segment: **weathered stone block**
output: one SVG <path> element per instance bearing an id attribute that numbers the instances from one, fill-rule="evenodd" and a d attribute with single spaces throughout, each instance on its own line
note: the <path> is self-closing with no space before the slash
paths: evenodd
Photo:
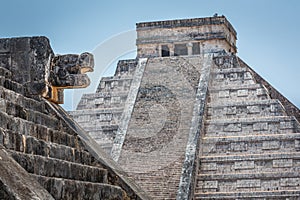
<path id="1" fill-rule="evenodd" d="M 252 114 L 255 113 L 260 113 L 260 107 L 258 106 L 247 106 L 248 113 Z"/>
<path id="2" fill-rule="evenodd" d="M 203 189 L 217 189 L 218 187 L 218 181 L 203 181 L 199 184 L 201 184 Z"/>
<path id="3" fill-rule="evenodd" d="M 256 179 L 240 179 L 242 180 L 237 180 L 237 188 L 256 188 L 261 186 L 261 181 Z"/>
<path id="4" fill-rule="evenodd" d="M 237 93 L 238 98 L 239 97 L 243 97 L 248 96 L 248 90 L 244 89 L 242 90 L 238 90 Z"/>
<path id="5" fill-rule="evenodd" d="M 254 123 L 253 126 L 253 131 L 261 131 L 268 130 L 268 123 L 266 122 L 261 122 L 257 123 Z"/>
<path id="6" fill-rule="evenodd" d="M 231 132 L 238 132 L 242 130 L 242 126 L 241 123 L 236 123 L 234 124 L 229 124 L 224 126 L 224 131 Z"/>
<path id="7" fill-rule="evenodd" d="M 217 163 L 201 163 L 201 169 L 205 171 L 216 171 L 217 169 Z"/>
<path id="8" fill-rule="evenodd" d="M 280 147 L 280 141 L 263 141 L 262 149 L 265 150 L 272 150 L 279 149 Z"/>
<path id="9" fill-rule="evenodd" d="M 248 144 L 245 142 L 237 142 L 235 143 L 231 143 L 230 146 L 231 150 L 234 151 L 240 152 L 243 151 L 247 151 L 248 149 Z"/>
<path id="10" fill-rule="evenodd" d="M 241 169 L 253 169 L 255 166 L 254 161 L 238 161 L 234 163 L 234 169 L 238 170 Z"/>
<path id="11" fill-rule="evenodd" d="M 279 168 L 292 167 L 293 165 L 293 159 L 281 159 L 277 160 L 273 160 L 273 167 L 275 168 Z"/>
<path id="12" fill-rule="evenodd" d="M 283 121 L 285 122 L 280 122 L 280 129 L 290 129 L 294 128 L 294 122 L 292 121 Z"/>
<path id="13" fill-rule="evenodd" d="M 297 176 L 297 178 L 281 178 L 280 181 L 280 186 L 287 187 L 295 186 L 299 186 L 300 184 L 300 180 Z"/>
<path id="14" fill-rule="evenodd" d="M 219 91 L 219 98 L 225 98 L 229 97 L 229 90 L 225 90 L 223 91 Z"/>

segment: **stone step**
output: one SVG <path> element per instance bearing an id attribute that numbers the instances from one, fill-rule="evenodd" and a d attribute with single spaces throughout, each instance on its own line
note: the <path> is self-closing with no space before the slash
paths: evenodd
<path id="1" fill-rule="evenodd" d="M 51 114 L 49 113 L 47 114 L 35 111 L 21 106 L 17 104 L 15 104 L 9 101 L 6 101 L 6 107 L 5 111 L 7 115 L 13 116 L 15 118 L 20 118 L 26 121 L 33 122 L 33 123 L 42 125 L 55 130 L 59 130 L 59 125 L 60 121 L 55 117 L 57 116 L 51 116 Z"/>
<path id="2" fill-rule="evenodd" d="M 286 115 L 284 109 L 279 100 L 273 99 L 267 99 L 269 100 L 243 101 L 234 101 L 219 103 L 218 101 L 214 102 L 211 102 L 208 106 L 207 119 L 211 119 L 232 118 L 238 118 L 268 116 L 275 116 Z"/>
<path id="3" fill-rule="evenodd" d="M 265 152 L 262 154 L 248 154 L 232 155 L 204 156 L 199 157 L 199 174 L 207 174 L 214 173 L 218 174 L 225 173 L 242 173 L 273 172 L 291 172 L 295 171 L 295 169 L 300 167 L 300 141 L 298 141 L 298 147 L 297 152 L 279 152 L 271 153 Z"/>
<path id="4" fill-rule="evenodd" d="M 74 200 L 88 200 L 92 199 L 103 200 L 117 200 L 127 199 L 126 193 L 120 187 L 103 183 L 95 183 L 66 179 L 50 177 L 46 177 L 32 174 L 33 177 L 37 179 L 37 180 L 55 199 Z"/>
<path id="5" fill-rule="evenodd" d="M 49 142 L 68 146 L 74 148 L 79 148 L 81 144 L 80 140 L 77 136 L 71 135 L 69 133 L 62 130 L 55 130 L 51 129 L 46 126 L 42 125 L 19 118 L 14 117 L 0 111 L 0 119 L 1 119 L 0 123 L 1 127 L 7 127 L 7 130 L 2 129 L 2 133 L 0 130 L 0 139 L 2 136 L 2 140 L 0 140 L 0 144 L 4 144 L 3 138 L 7 140 L 5 145 L 9 145 L 7 141 L 15 141 L 16 143 L 16 138 L 23 138 L 22 134 L 23 136 L 31 136 L 49 143 Z M 7 133 L 5 137 L 5 132 Z M 13 145 L 18 145 L 17 143 Z"/>
<path id="6" fill-rule="evenodd" d="M 255 84 L 255 82 L 251 74 L 247 69 L 248 68 L 230 68 L 226 69 L 214 69 L 212 72 L 212 86 L 224 86 L 241 85 L 245 84 L 246 85 L 251 84 Z"/>
<path id="7" fill-rule="evenodd" d="M 300 190 L 300 184 L 299 171 L 295 172 L 267 173 L 242 174 L 224 174 L 208 175 L 198 176 L 197 178 L 196 193 L 215 192 L 230 192 L 234 191 L 238 192 L 261 191 L 267 191 L 290 190 Z"/>
<path id="8" fill-rule="evenodd" d="M 204 137 L 240 136 L 251 134 L 274 134 L 289 133 L 300 132 L 299 125 L 298 121 L 294 117 L 288 116 L 275 116 L 271 117 L 251 118 L 244 118 L 224 119 L 210 120 L 206 120 L 205 125 L 205 133 Z"/>
<path id="9" fill-rule="evenodd" d="M 82 149 L 74 148 L 67 146 L 39 140 L 35 137 L 30 136 L 26 135 L 22 135 L 18 133 L 7 130 L 0 129 L 0 139 L 2 139 L 3 145 L 7 149 L 25 153 L 29 154 L 38 155 L 51 158 L 63 160 L 71 162 L 74 162 L 82 164 L 90 165 L 93 159 L 91 155 L 86 151 Z"/>
<path id="10" fill-rule="evenodd" d="M 203 182 L 208 181 L 219 181 L 217 182 L 224 181 L 234 181 L 247 179 L 256 180 L 260 180 L 265 179 L 263 180 L 282 179 L 286 179 L 286 178 L 296 181 L 296 179 L 300 183 L 299 170 L 293 170 L 295 171 L 287 172 L 284 171 L 280 172 L 272 172 L 264 173 L 266 172 L 254 173 L 236 173 L 228 174 L 230 173 L 223 174 L 225 173 L 216 174 L 218 173 L 204 174 L 198 174 L 197 177 L 197 181 Z M 295 184 L 295 186 L 299 186 L 300 188 L 300 184 L 299 185 Z M 299 169 L 300 166 L 296 168 L 294 169 Z M 283 183 L 279 185 L 286 185 Z M 297 178 L 295 179 L 291 179 L 292 178 Z"/>
<path id="11" fill-rule="evenodd" d="M 16 82 L 10 80 L 10 79 L 3 77 L 5 76 L 0 76 L 0 86 L 1 86 L 6 89 L 10 90 L 23 95 L 25 94 L 24 86 L 23 85 Z M 37 98 L 36 96 L 35 98 Z M 34 99 L 34 96 L 33 97 Z"/>
<path id="12" fill-rule="evenodd" d="M 242 85 L 228 86 L 216 87 L 210 86 L 209 89 L 209 102 L 216 101 L 220 103 L 223 102 L 242 101 L 257 100 L 261 100 L 270 99 L 269 95 L 267 91 L 262 85 L 258 84 L 250 84 L 246 85 L 244 84 L 240 84 Z"/>
<path id="13" fill-rule="evenodd" d="M 266 199 L 271 200 L 271 199 L 282 200 L 299 200 L 300 192 L 299 190 L 287 190 L 283 189 L 285 190 L 271 191 L 259 191 L 239 192 L 234 192 L 236 191 L 228 192 L 213 192 L 199 193 L 195 193 L 194 197 L 195 200 L 210 199 L 230 200 L 245 199 L 266 200 Z"/>
<path id="14" fill-rule="evenodd" d="M 9 90 L 5 88 L 2 86 L 0 86 L 0 99 L 2 99 L 5 103 L 6 108 L 8 105 L 7 106 L 8 101 L 10 103 L 19 105 L 19 106 L 27 109 L 34 110 L 41 113 L 46 113 L 45 107 L 43 103 L 39 101 L 35 100 L 31 98 L 28 98 L 22 95 L 11 90 Z"/>
<path id="15" fill-rule="evenodd" d="M 108 183 L 107 176 L 107 170 L 99 167 L 96 167 L 69 162 L 52 158 L 45 157 L 37 155 L 27 154 L 15 151 L 11 151 L 10 154 L 24 169 L 30 173 L 43 176 L 60 178 L 76 180 L 91 182 L 104 183 Z"/>

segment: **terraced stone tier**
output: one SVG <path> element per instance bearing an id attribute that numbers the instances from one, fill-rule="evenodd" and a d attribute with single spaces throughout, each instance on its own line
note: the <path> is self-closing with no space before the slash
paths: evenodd
<path id="1" fill-rule="evenodd" d="M 95 199 L 100 200 L 104 199 L 107 200 L 124 199 L 128 199 L 125 192 L 119 187 L 103 183 L 96 183 L 81 181 L 77 181 L 65 179 L 51 177 L 47 177 L 38 175 L 32 175 L 43 187 L 47 189 L 50 194 L 56 199 L 80 199 L 84 200 Z"/>
<path id="2" fill-rule="evenodd" d="M 254 135 L 238 136 L 216 137 L 203 137 L 203 147 L 202 151 L 203 155 L 212 155 L 210 156 L 219 155 L 226 155 L 247 154 L 264 154 L 268 153 L 270 154 L 282 152 L 282 153 L 287 152 L 293 152 L 299 149 L 298 143 L 300 140 L 300 133 L 291 133 L 289 134 L 276 134 Z"/>
<path id="3" fill-rule="evenodd" d="M 210 119 L 235 118 L 243 118 L 250 117 L 248 118 L 257 117 L 277 116 L 281 116 L 285 115 L 285 113 L 284 109 L 281 104 L 278 100 L 268 99 L 270 100 L 242 101 L 232 101 L 219 103 L 210 103 L 208 107 L 207 119 L 210 120 Z"/>
<path id="4" fill-rule="evenodd" d="M 77 180 L 90 182 L 103 183 L 108 183 L 107 176 L 107 170 L 102 168 L 66 161 L 53 158 L 49 158 L 42 156 L 30 154 L 20 153 L 22 152 L 11 151 L 10 153 L 13 158 L 28 172 L 36 175 L 59 178 Z"/>
<path id="5" fill-rule="evenodd" d="M 300 132 L 299 128 L 299 124 L 297 120 L 293 117 L 287 116 L 276 116 L 272 117 L 253 118 L 227 119 L 222 119 L 206 120 L 206 126 L 205 131 L 206 129 L 205 137 L 228 136 L 242 136 L 251 134 L 255 133 L 256 134 L 274 134 L 287 133 Z"/>
<path id="6" fill-rule="evenodd" d="M 300 156 L 299 149 L 297 149 L 297 152 L 286 152 L 280 153 L 282 152 L 259 154 L 250 154 L 230 155 L 208 156 L 202 156 L 201 161 L 199 165 L 199 175 L 204 174 L 219 174 L 248 173 L 255 173 L 259 172 L 263 173 L 278 172 L 293 172 L 298 171 L 300 164 Z"/>
<path id="7" fill-rule="evenodd" d="M 251 73 L 246 69 L 248 68 L 229 68 L 227 69 L 217 69 L 213 70 L 212 75 L 214 80 L 212 84 L 212 86 L 221 86 L 225 85 L 230 86 L 245 84 L 247 85 L 251 84 L 255 84 L 255 82 L 252 77 Z"/>
<path id="8" fill-rule="evenodd" d="M 249 101 L 253 101 L 270 99 L 267 91 L 262 85 L 258 84 L 241 84 L 243 85 L 228 86 L 226 85 L 218 87 L 209 87 L 209 102 L 217 101 L 219 103 L 231 101 L 242 101 L 244 102 Z"/>

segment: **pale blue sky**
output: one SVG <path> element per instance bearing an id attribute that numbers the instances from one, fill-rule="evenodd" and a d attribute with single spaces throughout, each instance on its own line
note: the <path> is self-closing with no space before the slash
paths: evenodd
<path id="1" fill-rule="evenodd" d="M 0 37 L 32 36 L 43 35 L 48 37 L 55 52 L 59 54 L 70 53 L 92 52 L 97 46 L 115 35 L 128 30 L 134 30 L 136 22 L 186 18 L 204 17 L 211 16 L 215 13 L 226 16 L 238 33 L 238 54 L 242 59 L 295 104 L 300 108 L 300 64 L 298 60 L 300 44 L 300 0 L 179 0 L 168 1 L 154 0 L 148 1 L 136 0 L 120 1 L 113 0 L 109 1 L 91 0 L 82 1 L 76 0 L 54 0 L 50 1 L 40 0 L 9 0 L 1 2 L 1 26 Z M 67 93 L 65 109 L 72 109 L 70 93 Z"/>

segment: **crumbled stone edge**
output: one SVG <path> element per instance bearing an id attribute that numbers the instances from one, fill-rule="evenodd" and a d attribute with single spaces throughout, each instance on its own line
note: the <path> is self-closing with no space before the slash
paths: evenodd
<path id="1" fill-rule="evenodd" d="M 207 54 L 203 55 L 206 60 L 205 65 L 201 69 L 200 73 L 200 77 L 194 105 L 193 112 L 192 124 L 189 132 L 189 136 L 186 149 L 185 158 L 182 169 L 179 187 L 176 198 L 178 200 L 187 200 L 192 199 L 194 191 L 195 183 L 195 179 L 197 172 L 197 159 L 199 151 L 200 138 L 203 130 L 203 123 L 207 98 L 208 88 L 210 76 L 210 72 L 212 64 L 212 54 Z"/>
<path id="2" fill-rule="evenodd" d="M 46 100 L 44 100 L 56 113 L 58 117 L 65 121 L 66 124 L 77 133 L 80 138 L 85 146 L 86 150 L 97 160 L 112 174 L 116 176 L 114 181 L 118 183 L 117 185 L 123 189 L 126 192 L 130 199 L 143 200 L 149 200 L 151 199 L 140 187 L 135 184 L 118 164 L 113 160 L 111 158 L 96 142 L 96 141 L 91 138 L 77 123 L 65 110 L 58 105 L 50 102 Z"/>

